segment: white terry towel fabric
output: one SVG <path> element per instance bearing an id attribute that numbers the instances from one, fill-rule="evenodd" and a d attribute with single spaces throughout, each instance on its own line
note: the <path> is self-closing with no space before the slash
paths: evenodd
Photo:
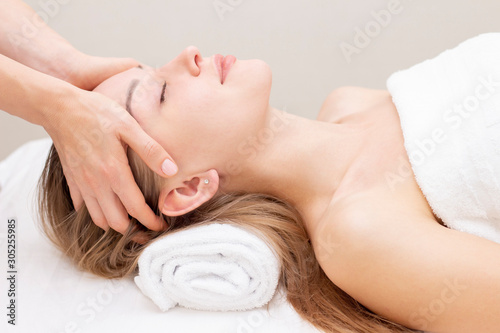
<path id="1" fill-rule="evenodd" d="M 500 243 L 500 33 L 486 33 L 467 40 L 456 47 L 445 51 L 434 58 L 418 64 L 408 69 L 394 73 L 387 79 L 387 88 L 391 94 L 399 114 L 407 152 L 418 184 L 435 213 L 450 228 L 466 232 L 495 241 Z"/>
<path id="2" fill-rule="evenodd" d="M 265 305 L 272 299 L 278 284 L 281 268 L 280 262 L 272 249 L 261 239 L 251 232 L 238 227 L 222 223 L 213 223 L 190 228 L 169 234 L 155 241 L 144 250 L 138 261 L 139 275 L 133 279 L 142 292 L 151 299 L 162 311 L 166 311 L 178 305 L 187 308 L 200 310 L 221 311 L 247 310 Z"/>

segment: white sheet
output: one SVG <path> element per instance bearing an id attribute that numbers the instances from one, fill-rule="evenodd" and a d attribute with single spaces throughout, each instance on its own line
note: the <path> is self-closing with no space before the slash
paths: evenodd
<path id="1" fill-rule="evenodd" d="M 114 332 L 213 332 L 221 333 L 280 332 L 319 332 L 308 323 L 302 320 L 289 304 L 279 294 L 271 301 L 269 311 L 264 308 L 241 312 L 220 312 L 198 311 L 181 308 L 176 308 L 164 313 L 140 292 L 131 279 L 109 280 L 78 271 L 41 233 L 37 227 L 37 218 L 33 208 L 34 198 L 34 191 L 50 145 L 50 140 L 44 139 L 26 144 L 0 163 L 0 259 L 2 270 L 2 276 L 0 280 L 1 332 L 49 332 L 53 333 Z M 7 221 L 10 217 L 17 220 L 16 239 L 17 243 L 16 250 L 17 281 L 16 292 L 16 327 L 7 323 L 8 286 L 7 275 Z"/>

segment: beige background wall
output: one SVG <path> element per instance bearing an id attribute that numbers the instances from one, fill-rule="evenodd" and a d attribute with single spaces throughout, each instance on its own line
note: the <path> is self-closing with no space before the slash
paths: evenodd
<path id="1" fill-rule="evenodd" d="M 47 18 L 48 24 L 81 50 L 90 54 L 105 56 L 130 56 L 152 66 L 158 66 L 168 61 L 189 45 L 197 45 L 205 57 L 215 53 L 232 54 L 241 59 L 260 58 L 269 63 L 273 71 L 272 105 L 305 117 L 314 118 L 327 94 L 334 88 L 345 85 L 356 85 L 374 88 L 384 88 L 387 77 L 393 72 L 434 56 L 466 39 L 483 32 L 500 31 L 500 0 L 467 1 L 459 0 L 257 0 L 26 0 L 28 4 Z M 46 136 L 43 129 L 0 111 L 0 160 L 26 140 Z M 359 32 L 367 30 L 371 37 L 363 39 Z M 342 48 L 352 50 L 350 56 L 343 53 Z"/>

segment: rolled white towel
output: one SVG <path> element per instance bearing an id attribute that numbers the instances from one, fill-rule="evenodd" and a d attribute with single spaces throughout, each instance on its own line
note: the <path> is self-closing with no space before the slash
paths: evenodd
<path id="1" fill-rule="evenodd" d="M 221 311 L 247 310 L 265 305 L 271 300 L 277 288 L 281 267 L 280 262 L 273 250 L 261 239 L 251 232 L 229 224 L 214 223 L 193 227 L 166 235 L 145 248 L 138 261 L 139 273 L 134 280 L 139 289 L 155 303 L 162 311 L 166 311 L 178 305 L 187 308 L 200 310 Z"/>

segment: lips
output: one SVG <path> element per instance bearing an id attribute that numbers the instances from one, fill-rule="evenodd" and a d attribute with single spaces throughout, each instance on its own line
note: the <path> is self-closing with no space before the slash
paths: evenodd
<path id="1" fill-rule="evenodd" d="M 222 85 L 225 81 L 227 76 L 232 66 L 235 62 L 238 59 L 232 55 L 223 56 L 219 54 L 215 54 L 217 55 L 214 55 L 214 62 L 218 72 L 221 80 Z"/>

